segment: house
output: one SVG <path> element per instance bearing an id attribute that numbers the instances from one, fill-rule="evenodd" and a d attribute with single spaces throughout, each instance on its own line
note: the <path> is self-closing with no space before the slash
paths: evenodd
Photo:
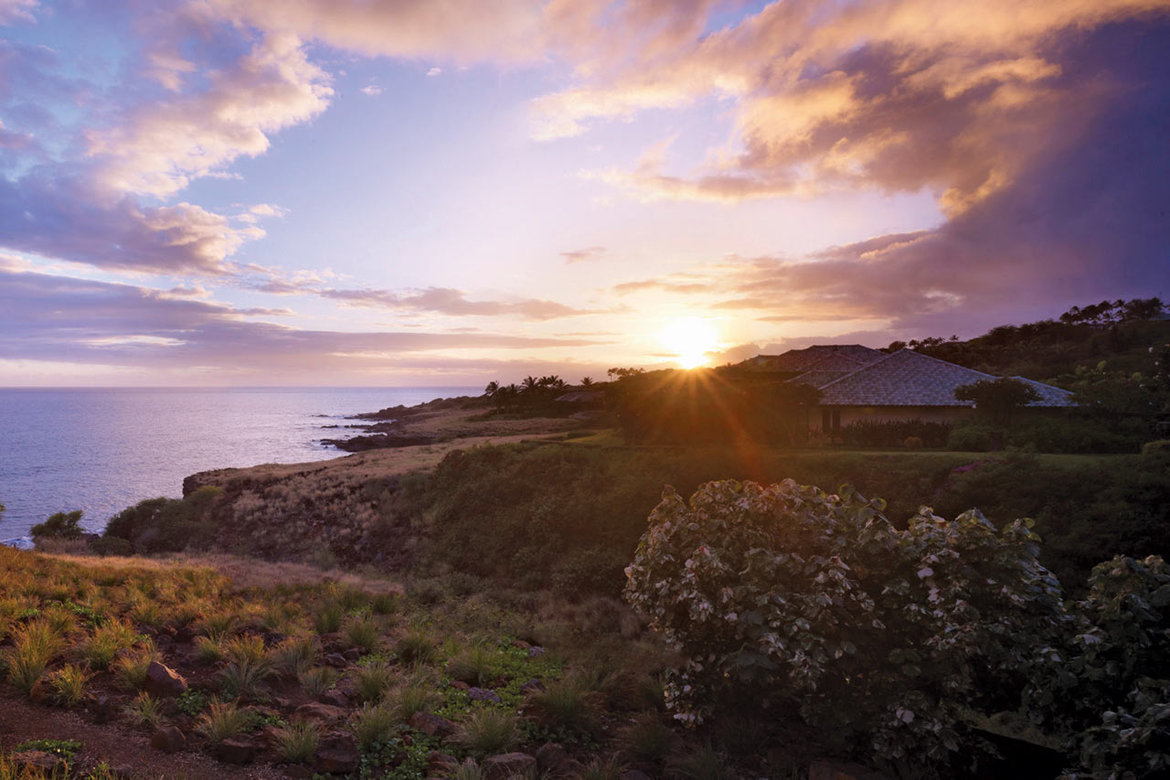
<path id="1" fill-rule="evenodd" d="M 760 356 L 748 362 L 748 369 L 790 374 L 785 381 L 810 385 L 820 390 L 819 412 L 810 419 L 811 430 L 831 432 L 855 423 L 918 420 L 929 422 L 953 422 L 973 414 L 974 403 L 955 399 L 954 392 L 958 387 L 998 377 L 905 349 L 889 354 L 859 345 L 822 345 L 771 356 Z M 1027 407 L 1045 410 L 1075 407 L 1070 392 L 1037 381 L 1014 377 L 1032 388 L 1040 398 Z"/>

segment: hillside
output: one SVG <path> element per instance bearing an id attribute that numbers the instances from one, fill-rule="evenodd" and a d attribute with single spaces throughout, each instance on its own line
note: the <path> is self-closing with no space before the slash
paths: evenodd
<path id="1" fill-rule="evenodd" d="M 1138 372 L 1151 377 L 1159 371 L 1158 360 L 1164 361 L 1161 370 L 1165 371 L 1165 355 L 1170 346 L 1170 319 L 1164 319 L 1167 310 L 1158 299 L 1106 302 L 1083 308 L 1074 307 L 1057 319 L 1024 324 L 999 326 L 978 337 L 965 341 L 935 337 L 906 343 L 895 342 L 887 347 L 886 352 L 908 346 L 920 352 L 970 368 L 1002 376 L 1021 376 L 1072 389 L 1077 369 L 1093 369 L 1103 361 L 1107 371 L 1129 374 Z"/>

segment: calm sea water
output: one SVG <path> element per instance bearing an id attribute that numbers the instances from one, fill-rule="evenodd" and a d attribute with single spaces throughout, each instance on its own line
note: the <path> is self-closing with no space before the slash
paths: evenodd
<path id="1" fill-rule="evenodd" d="M 342 438 L 350 432 L 329 427 L 353 424 L 346 416 L 401 404 L 411 405 L 436 398 L 480 394 L 481 388 L 229 389 L 0 389 L 0 502 L 8 508 L 0 520 L 0 543 L 26 542 L 29 528 L 56 511 L 84 510 L 83 527 L 97 532 L 119 511 L 142 500 L 160 496 L 180 498 L 183 478 L 207 469 L 322 460 L 347 454 L 320 445 L 321 438 Z"/>

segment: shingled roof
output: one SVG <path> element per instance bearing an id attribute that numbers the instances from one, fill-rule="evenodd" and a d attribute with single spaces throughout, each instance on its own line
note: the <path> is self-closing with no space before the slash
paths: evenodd
<path id="1" fill-rule="evenodd" d="M 871 363 L 884 357 L 884 353 L 858 344 L 850 345 L 815 345 L 804 349 L 790 350 L 779 355 L 761 355 L 751 359 L 753 365 L 773 371 L 788 373 L 798 373 L 821 367 L 822 363 L 830 359 L 844 359 L 852 362 L 851 371 L 857 367 Z M 836 365 L 824 367 L 836 369 Z"/>
<path id="2" fill-rule="evenodd" d="M 820 403 L 824 406 L 896 406 L 971 407 L 973 402 L 957 400 L 954 396 L 955 388 L 983 380 L 995 380 L 995 376 L 963 367 L 907 349 L 903 349 L 822 385 Z M 1028 405 L 1039 407 L 1062 407 L 1074 405 L 1069 392 L 1032 380 L 1020 379 L 1040 394 L 1040 400 Z"/>

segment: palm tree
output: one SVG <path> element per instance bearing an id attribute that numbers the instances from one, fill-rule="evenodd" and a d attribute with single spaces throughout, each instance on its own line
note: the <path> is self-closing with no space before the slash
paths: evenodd
<path id="1" fill-rule="evenodd" d="M 594 383 L 591 377 L 586 376 L 581 379 L 580 385 L 584 389 L 588 389 L 592 387 Z"/>
<path id="2" fill-rule="evenodd" d="M 500 387 L 499 383 L 496 381 L 491 381 L 485 388 L 484 393 L 487 397 L 491 398 L 499 391 Z"/>

